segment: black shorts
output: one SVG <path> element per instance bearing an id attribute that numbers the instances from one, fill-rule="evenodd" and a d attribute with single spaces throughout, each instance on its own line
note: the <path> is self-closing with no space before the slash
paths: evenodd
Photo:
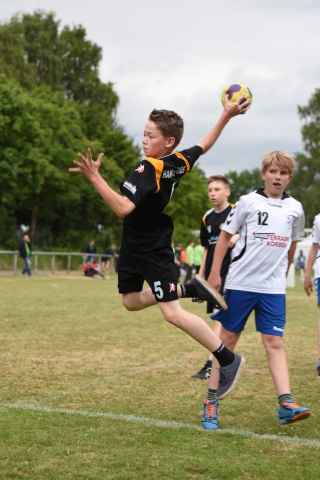
<path id="1" fill-rule="evenodd" d="M 121 248 L 119 255 L 118 278 L 118 285 L 119 293 L 122 294 L 142 291 L 145 280 L 151 288 L 157 302 L 168 302 L 178 299 L 177 288 L 177 277 L 176 268 L 173 251 L 170 245 L 149 251 L 137 250 L 131 250 L 125 238 L 123 238 Z"/>

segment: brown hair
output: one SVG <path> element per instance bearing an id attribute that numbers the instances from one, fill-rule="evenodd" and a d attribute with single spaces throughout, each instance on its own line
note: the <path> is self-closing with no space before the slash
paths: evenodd
<path id="1" fill-rule="evenodd" d="M 285 152 L 281 151 L 274 151 L 265 154 L 263 158 L 262 165 L 262 171 L 265 172 L 269 168 L 272 163 L 281 169 L 287 169 L 291 175 L 296 166 L 296 162 L 294 158 L 289 154 Z"/>
<path id="2" fill-rule="evenodd" d="M 175 142 L 173 148 L 177 147 L 181 140 L 184 132 L 184 123 L 182 118 L 176 113 L 172 111 L 163 109 L 161 110 L 153 109 L 149 116 L 149 120 L 155 123 L 158 129 L 160 130 L 164 137 L 175 137 Z"/>
<path id="3" fill-rule="evenodd" d="M 221 175 L 213 175 L 208 178 L 207 182 L 208 186 L 211 182 L 215 181 L 219 181 L 223 183 L 228 188 L 230 188 L 230 185 L 228 180 L 225 176 Z"/>

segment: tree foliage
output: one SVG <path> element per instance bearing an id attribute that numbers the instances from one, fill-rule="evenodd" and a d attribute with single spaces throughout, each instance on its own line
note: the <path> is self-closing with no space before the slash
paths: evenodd
<path id="1" fill-rule="evenodd" d="M 315 215 L 319 213 L 320 207 L 320 89 L 316 89 L 314 93 L 305 107 L 298 107 L 298 112 L 302 122 L 302 136 L 305 152 L 296 154 L 296 158 L 298 166 L 294 174 L 291 186 L 291 192 L 303 205 L 306 216 L 306 226 L 311 227 Z"/>
<path id="2" fill-rule="evenodd" d="M 59 30 L 60 22 L 55 18 L 55 14 L 37 11 L 32 14 L 16 15 L 9 22 L 0 25 L 0 73 L 4 74 L 0 81 L 0 163 L 2 174 L 0 182 L 1 191 L 0 210 L 5 225 L 0 232 L 0 242 L 5 245 L 12 239 L 12 229 L 7 228 L 11 218 L 11 224 L 25 223 L 31 226 L 31 235 L 37 229 L 50 231 L 56 244 L 66 239 L 70 246 L 81 248 L 87 237 L 96 233 L 98 224 L 104 225 L 111 239 L 119 238 L 120 222 L 105 205 L 100 197 L 84 179 L 77 176 L 72 177 L 67 170 L 78 151 L 84 151 L 90 145 L 95 155 L 101 151 L 105 151 L 105 159 L 100 172 L 116 190 L 120 182 L 139 159 L 139 150 L 116 122 L 116 111 L 119 99 L 111 83 L 103 83 L 99 77 L 99 66 L 102 56 L 101 48 L 87 39 L 85 30 L 81 25 L 71 28 L 67 26 Z"/>

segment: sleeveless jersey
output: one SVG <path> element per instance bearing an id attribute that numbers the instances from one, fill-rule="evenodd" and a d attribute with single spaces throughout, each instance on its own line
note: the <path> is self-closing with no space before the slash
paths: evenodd
<path id="1" fill-rule="evenodd" d="M 268 198 L 261 188 L 249 194 L 242 196 L 230 213 L 223 228 L 227 232 L 233 235 L 239 230 L 240 236 L 231 254 L 231 262 L 225 285 L 227 289 L 241 290 L 264 293 L 284 294 L 286 286 L 286 272 L 288 264 L 288 253 L 292 242 L 297 240 L 304 235 L 305 218 L 301 203 L 284 193 L 282 199 Z"/>

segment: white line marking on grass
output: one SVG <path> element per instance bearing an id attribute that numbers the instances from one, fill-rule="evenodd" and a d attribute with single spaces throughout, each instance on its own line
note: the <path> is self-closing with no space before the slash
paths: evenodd
<path id="1" fill-rule="evenodd" d="M 165 428 L 178 428 L 208 432 L 208 431 L 197 425 L 171 421 L 164 421 L 146 417 L 137 417 L 132 415 L 116 414 L 111 413 L 95 412 L 84 410 L 79 410 L 55 408 L 24 404 L 14 404 L 0 403 L 0 407 L 19 409 L 52 413 L 57 413 L 86 416 L 91 417 L 107 418 L 107 419 L 124 421 L 134 423 L 142 423 L 148 425 L 152 425 Z M 257 434 L 251 431 L 247 430 L 219 429 L 209 433 L 214 434 L 231 434 L 237 436 L 245 436 L 263 440 L 268 440 L 282 442 L 311 447 L 320 448 L 320 441 L 311 439 L 302 439 L 295 437 L 271 435 L 272 434 Z"/>

